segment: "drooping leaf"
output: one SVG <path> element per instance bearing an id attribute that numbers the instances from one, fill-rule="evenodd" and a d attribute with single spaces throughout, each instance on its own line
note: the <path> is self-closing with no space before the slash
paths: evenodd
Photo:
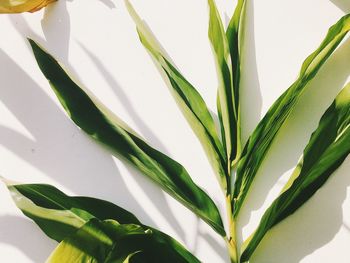
<path id="1" fill-rule="evenodd" d="M 182 75 L 172 63 L 171 60 L 156 39 L 152 33 L 138 15 L 128 0 L 125 1 L 128 10 L 136 25 L 141 42 L 149 52 L 168 86 L 180 109 L 200 141 L 215 172 L 218 178 L 220 184 L 223 190 L 226 190 L 227 186 L 226 177 L 226 158 L 223 147 L 221 143 L 212 117 L 204 101 L 198 92 Z"/>
<path id="2" fill-rule="evenodd" d="M 309 142 L 304 151 L 303 158 L 298 164 L 290 179 L 282 191 L 280 195 L 265 212 L 257 229 L 249 239 L 245 243 L 243 247 L 242 262 L 248 260 L 268 230 L 293 213 L 309 199 L 327 180 L 331 175 L 343 162 L 350 152 L 350 83 L 339 93 L 335 100 L 322 117 L 316 130 L 312 135 Z"/>
<path id="3" fill-rule="evenodd" d="M 218 92 L 218 98 L 220 109 L 217 110 L 221 116 L 219 119 L 221 123 L 222 131 L 222 138 L 226 147 L 226 154 L 228 158 L 229 165 L 234 160 L 237 153 L 236 151 L 237 137 L 237 126 L 238 112 L 235 112 L 239 105 L 235 105 L 235 97 L 232 78 L 232 65 L 230 52 L 230 48 L 221 19 L 216 6 L 214 0 L 208 0 L 209 10 L 209 27 L 208 34 L 212 47 L 214 53 L 219 83 Z"/>
<path id="4" fill-rule="evenodd" d="M 33 40 L 30 41 L 35 57 L 42 72 L 49 81 L 59 100 L 70 117 L 76 124 L 96 141 L 108 147 L 117 157 L 121 157 L 126 160 L 144 174 L 156 182 L 167 192 L 199 216 L 221 235 L 225 237 L 225 233 L 220 215 L 217 208 L 214 203 L 206 193 L 194 183 L 185 168 L 178 163 L 162 153 L 153 148 L 145 142 L 121 121 L 110 113 L 104 106 L 99 104 L 72 80 L 70 78 L 55 59 L 36 44 Z"/>
<path id="5" fill-rule="evenodd" d="M 293 83 L 291 87 L 286 90 L 270 108 L 262 120 L 261 120 L 246 144 L 242 153 L 242 156 L 238 164 L 236 181 L 232 195 L 233 199 L 234 215 L 237 216 L 239 212 L 245 197 L 261 164 L 278 132 L 295 106 L 300 96 L 306 88 L 308 83 L 312 80 L 322 66 L 344 38 L 350 29 L 350 14 L 343 17 L 334 25 L 329 29 L 328 33 L 318 49 L 309 56 L 303 63 L 298 79 Z"/>
<path id="6" fill-rule="evenodd" d="M 40 228 L 51 238 L 59 242 L 69 235 L 73 233 L 92 218 L 98 218 L 99 220 L 112 219 L 116 220 L 122 224 L 140 224 L 137 218 L 129 212 L 109 202 L 97 199 L 86 197 L 72 197 L 66 195 L 53 186 L 42 184 L 17 184 L 7 183 L 10 193 L 18 208 L 27 216 L 37 223 Z"/>
<path id="7" fill-rule="evenodd" d="M 0 0 L 0 14 L 23 13 L 21 12 L 33 12 L 37 11 L 50 4 L 56 1 L 57 0 Z"/>
<path id="8" fill-rule="evenodd" d="M 81 228 L 84 226 L 89 226 L 91 221 L 93 226 L 95 226 L 94 222 L 99 222 L 109 220 L 113 220 L 122 226 L 133 226 L 145 232 L 147 230 L 152 233 L 148 241 L 154 244 L 165 251 L 179 262 L 199 262 L 193 255 L 174 239 L 167 235 L 151 227 L 144 225 L 131 213 L 116 205 L 106 201 L 89 197 L 75 196 L 68 196 L 51 185 L 41 184 L 15 184 L 4 180 L 16 205 L 24 214 L 30 218 L 51 238 L 59 242 L 63 241 L 60 250 L 67 246 L 68 240 L 79 230 L 78 236 L 84 232 L 89 227 Z M 102 244 L 98 243 L 88 245 L 87 249 L 98 248 L 105 247 L 105 243 Z M 95 227 L 91 231 L 102 232 L 101 237 L 105 228 L 100 229 Z M 126 253 L 128 250 L 117 250 L 121 253 Z M 76 251 L 80 247 L 75 247 L 72 252 Z M 73 254 L 65 254 L 69 258 Z M 62 261 L 59 262 L 76 262 L 74 261 Z M 90 244 L 90 239 L 86 240 Z M 132 234 L 129 230 L 128 235 Z M 108 238 L 103 239 L 108 241 Z"/>

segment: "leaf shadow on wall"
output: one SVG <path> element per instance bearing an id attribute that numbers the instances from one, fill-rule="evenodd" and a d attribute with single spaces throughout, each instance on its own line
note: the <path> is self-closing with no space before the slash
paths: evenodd
<path id="1" fill-rule="evenodd" d="M 350 158 L 347 158 L 341 167 L 335 172 L 321 189 L 302 207 L 294 214 L 279 224 L 270 231 L 263 240 L 253 256 L 250 262 L 289 263 L 299 262 L 308 255 L 312 254 L 316 250 L 332 240 L 343 225 L 342 204 L 346 198 L 347 188 L 350 184 L 349 169 L 350 171 Z M 339 262 L 347 262 L 345 259 Z"/>
<path id="2" fill-rule="evenodd" d="M 344 226 L 347 231 L 350 232 L 350 227 L 348 225 L 344 223 Z"/>
<path id="3" fill-rule="evenodd" d="M 346 0 L 331 0 L 331 2 L 332 2 L 337 6 L 345 13 L 349 13 L 350 11 L 350 1 Z"/>
<path id="4" fill-rule="evenodd" d="M 26 219 L 16 216 L 4 216 L 0 218 L 0 223 L 1 227 L 0 232 L 0 242 L 9 245 L 13 246 L 19 249 L 28 257 L 34 262 L 45 262 L 48 257 L 57 245 L 55 241 L 51 240 L 47 237 L 43 236 L 42 231 L 32 222 Z"/>
<path id="5" fill-rule="evenodd" d="M 91 140 L 76 127 L 57 106 L 24 71 L 20 68 L 4 53 L 0 50 L 0 63 L 3 73 L 2 83 L 5 88 L 0 90 L 0 98 L 3 103 L 30 133 L 34 139 L 29 138 L 5 126 L 0 126 L 1 144 L 9 150 L 36 168 L 73 192 L 108 200 L 127 208 L 134 213 L 147 224 L 156 226 L 156 224 L 130 192 L 123 179 L 119 175 L 118 168 L 108 151 L 91 142 Z M 157 200 L 164 194 L 146 179 L 140 178 L 146 192 L 152 193 L 152 197 Z M 38 249 L 34 248 L 35 243 L 28 243 L 33 244 L 32 253 L 41 253 Z M 20 240 L 23 233 L 17 232 L 15 234 Z M 13 224 L 13 229 L 19 227 Z M 14 84 L 13 79 L 18 80 Z M 27 182 L 31 182 L 29 177 Z"/>
<path id="6" fill-rule="evenodd" d="M 251 188 L 240 213 L 238 224 L 240 229 L 250 221 L 253 211 L 262 207 L 269 192 L 283 174 L 296 166 L 301 154 L 309 139 L 311 134 L 317 126 L 319 119 L 343 87 L 350 73 L 350 40 L 346 40 L 332 55 L 306 90 L 285 124 L 281 129 L 262 165 Z M 294 223 L 282 223 L 272 230 L 264 239 L 250 262 L 271 262 L 272 257 L 277 262 L 291 263 L 297 262 L 331 240 L 343 224 L 341 205 L 346 196 L 346 187 L 350 185 L 350 178 L 345 176 L 349 168 L 349 159 L 343 166 L 329 181 L 324 187 L 327 190 L 322 190 L 303 207 L 286 221 Z M 294 253 L 289 253 L 292 246 Z M 327 203 L 327 207 L 320 205 Z M 242 241 L 242 235 L 239 240 Z"/>
<path id="7" fill-rule="evenodd" d="M 248 1 L 246 4 L 246 13 L 244 25 L 245 34 L 243 37 L 242 59 L 241 66 L 242 70 L 241 77 L 241 89 L 240 93 L 242 118 L 241 124 L 242 128 L 242 144 L 244 145 L 258 123 L 260 119 L 262 104 L 262 97 L 258 75 L 255 40 L 254 10 L 254 1 Z"/>

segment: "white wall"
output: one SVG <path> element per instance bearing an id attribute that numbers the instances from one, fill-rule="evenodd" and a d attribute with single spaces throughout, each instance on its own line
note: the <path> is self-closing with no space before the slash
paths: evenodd
<path id="1" fill-rule="evenodd" d="M 197 183 L 210 194 L 224 213 L 223 198 L 201 147 L 178 109 L 145 50 L 138 41 L 134 25 L 121 1 L 99 0 L 61 1 L 36 14 L 0 16 L 0 81 L 0 174 L 16 181 L 50 183 L 71 194 L 92 196 L 106 199 L 130 210 L 145 223 L 156 227 L 177 238 L 204 262 L 228 262 L 224 244 L 211 229 L 134 170 L 112 157 L 110 153 L 97 145 L 86 136 L 68 119 L 38 68 L 30 51 L 26 37 L 36 39 L 63 63 L 73 75 L 152 144 L 184 165 Z M 334 23 L 345 13 L 350 12 L 349 0 L 262 0 L 249 1 L 244 69 L 242 82 L 243 130 L 245 140 L 272 103 L 295 79 L 303 59 L 317 47 L 330 25 Z M 251 262 L 256 263 L 308 263 L 349 262 L 350 254 L 350 162 L 349 157 L 342 166 L 319 192 L 299 211 L 273 229 L 262 242 Z M 350 40 L 342 44 L 312 83 L 274 144 L 260 171 L 238 223 L 243 229 L 242 236 L 246 237 L 255 228 L 262 213 L 277 194 L 299 158 L 321 115 L 350 76 Z M 134 5 L 184 74 L 200 91 L 212 110 L 215 110 L 217 80 L 207 32 L 207 5 L 205 0 L 133 0 Z M 13 204 L 5 187 L 0 185 L 0 262 L 43 262 L 55 246 L 33 223 L 22 215 Z M 235 3 L 225 0 L 217 0 L 223 16 L 228 17 L 232 12 Z"/>

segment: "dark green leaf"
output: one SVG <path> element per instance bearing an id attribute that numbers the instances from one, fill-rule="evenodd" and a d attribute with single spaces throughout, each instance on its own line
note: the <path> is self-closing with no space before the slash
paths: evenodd
<path id="1" fill-rule="evenodd" d="M 22 211 L 27 216 L 37 223 L 40 228 L 51 238 L 60 241 L 74 232 L 92 218 L 97 218 L 101 220 L 110 219 L 116 220 L 122 224 L 140 224 L 137 218 L 127 211 L 109 202 L 97 199 L 86 197 L 71 197 L 66 195 L 53 186 L 42 184 L 8 184 L 7 185 L 16 204 Z"/>
<path id="2" fill-rule="evenodd" d="M 257 229 L 249 239 L 245 243 L 243 247 L 242 262 L 248 260 L 268 230 L 293 213 L 309 199 L 327 180 L 331 175 L 343 162 L 350 152 L 350 83 L 341 92 L 322 117 L 316 130 L 312 135 L 309 142 L 304 151 L 303 157 L 297 166 L 290 179 L 282 191 L 280 195 L 265 212 Z"/>
<path id="3" fill-rule="evenodd" d="M 225 236 L 221 218 L 217 208 L 214 203 L 207 194 L 194 183 L 185 168 L 178 163 L 162 153 L 153 148 L 145 142 L 121 121 L 106 110 L 104 106 L 98 104 L 81 88 L 74 82 L 70 78 L 55 59 L 36 44 L 34 41 L 30 40 L 31 45 L 36 59 L 41 70 L 50 83 L 58 98 L 70 117 L 76 124 L 96 141 L 106 146 L 118 157 L 122 157 L 144 174 L 159 184 L 167 192 L 199 216 L 217 231 L 220 235 Z"/>
<path id="4" fill-rule="evenodd" d="M 293 83 L 291 87 L 286 90 L 271 107 L 252 134 L 244 148 L 241 159 L 238 164 L 236 181 L 232 195 L 233 199 L 234 215 L 237 216 L 239 212 L 245 197 L 261 164 L 278 132 L 295 106 L 300 96 L 306 88 L 308 83 L 312 80 L 322 66 L 344 38 L 350 29 L 350 15 L 347 15 L 342 18 L 334 25 L 330 29 L 326 37 L 318 49 L 305 60 L 302 66 L 298 79 Z"/>
<path id="5" fill-rule="evenodd" d="M 241 53 L 240 51 L 242 43 L 242 38 L 244 24 L 244 20 L 246 4 L 246 0 L 238 0 L 238 2 L 233 15 L 226 31 L 226 36 L 228 41 L 230 53 L 231 60 L 232 76 L 232 88 L 234 96 L 233 95 L 235 110 L 237 114 L 237 121 L 235 135 L 236 133 L 236 151 L 234 154 L 233 164 L 238 161 L 241 153 L 241 122 L 239 97 L 240 91 L 240 85 L 241 63 Z"/>
<path id="6" fill-rule="evenodd" d="M 179 243 L 174 239 L 164 233 L 150 227 L 144 225 L 131 213 L 109 202 L 103 200 L 87 197 L 73 196 L 75 197 L 68 196 L 53 186 L 42 184 L 15 184 L 5 180 L 13 199 L 18 207 L 24 214 L 30 218 L 50 237 L 59 242 L 63 241 L 56 252 L 70 248 L 72 249 L 72 254 L 68 254 L 62 255 L 62 262 L 79 262 L 77 261 L 63 261 L 64 256 L 73 258 L 73 255 L 79 255 L 83 258 L 99 258 L 104 255 L 104 251 L 109 251 L 110 244 L 114 244 L 117 240 L 115 237 L 106 237 L 106 228 L 99 222 L 109 220 L 113 220 L 120 225 L 119 230 L 132 226 L 132 229 L 142 229 L 143 234 L 147 230 L 151 234 L 147 240 L 150 244 L 149 249 L 161 249 L 160 254 L 166 253 L 177 262 L 200 262 Z M 78 245 L 71 246 L 71 236 L 75 240 L 85 234 L 95 238 L 89 238 L 85 239 Z M 129 254 L 128 250 L 119 245 L 118 253 L 125 253 Z M 88 249 L 85 255 L 77 253 L 82 249 Z M 129 229 L 126 234 L 130 236 L 134 232 Z M 95 235 L 91 235 L 96 232 L 100 234 Z M 85 233 L 88 228 L 90 232 Z M 101 242 L 100 238 L 106 242 Z M 108 239 L 112 238 L 112 242 Z"/>
<path id="7" fill-rule="evenodd" d="M 221 143 L 212 117 L 204 101 L 198 92 L 181 74 L 172 63 L 170 58 L 169 58 L 152 33 L 138 15 L 132 6 L 129 1 L 125 1 L 129 12 L 137 27 L 137 30 L 141 41 L 144 46 L 149 52 L 162 75 L 178 105 L 191 127 L 199 139 L 216 174 L 223 190 L 226 190 L 227 186 L 226 177 L 226 157 Z"/>

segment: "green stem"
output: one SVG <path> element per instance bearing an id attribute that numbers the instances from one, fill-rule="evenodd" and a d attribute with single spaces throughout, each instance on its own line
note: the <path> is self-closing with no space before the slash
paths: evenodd
<path id="1" fill-rule="evenodd" d="M 226 204 L 228 220 L 229 233 L 228 237 L 226 241 L 231 261 L 231 263 L 239 263 L 239 259 L 238 255 L 236 239 L 236 231 L 235 222 L 232 211 L 231 199 L 231 195 L 229 193 L 226 197 Z"/>

